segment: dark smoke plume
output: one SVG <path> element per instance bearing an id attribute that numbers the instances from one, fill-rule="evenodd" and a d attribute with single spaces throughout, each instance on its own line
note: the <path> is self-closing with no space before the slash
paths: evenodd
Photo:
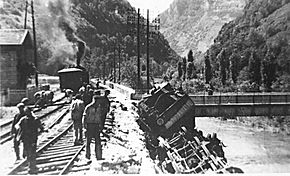
<path id="1" fill-rule="evenodd" d="M 76 53 L 77 59 L 77 67 L 81 66 L 80 65 L 80 62 L 82 58 L 83 58 L 85 54 L 85 50 L 86 46 L 85 47 L 85 42 L 79 40 L 78 42 L 77 40 L 78 46 L 78 52 Z"/>
<path id="2" fill-rule="evenodd" d="M 57 65 L 61 64 L 66 65 L 80 65 L 81 60 L 84 55 L 85 51 L 85 43 L 75 35 L 76 28 L 74 24 L 73 18 L 70 13 L 71 3 L 69 0 L 38 0 L 38 22 L 40 30 L 41 35 L 44 42 L 43 47 L 47 48 L 51 53 L 49 58 L 47 62 L 47 65 L 58 67 Z"/>

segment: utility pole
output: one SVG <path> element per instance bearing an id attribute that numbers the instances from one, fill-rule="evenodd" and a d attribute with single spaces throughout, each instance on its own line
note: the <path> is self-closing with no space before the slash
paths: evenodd
<path id="1" fill-rule="evenodd" d="M 28 5 L 28 1 L 26 0 L 25 3 L 25 14 L 24 25 L 24 29 L 28 28 L 27 27 L 27 13 Z"/>
<path id="2" fill-rule="evenodd" d="M 33 0 L 31 0 L 31 4 L 32 16 L 33 32 L 34 46 L 34 57 L 35 73 L 35 82 L 37 88 L 38 86 L 38 80 L 37 65 L 37 52 L 36 37 L 35 26 L 34 11 L 33 4 Z"/>
<path id="3" fill-rule="evenodd" d="M 149 78 L 150 80 L 150 74 L 149 76 L 150 71 L 149 60 L 149 9 L 147 9 L 147 90 L 149 91 L 150 86 L 150 82 Z"/>
<path id="4" fill-rule="evenodd" d="M 104 59 L 103 61 L 103 79 L 105 79 L 106 71 L 106 63 Z"/>
<path id="5" fill-rule="evenodd" d="M 142 37 L 144 36 L 142 31 L 144 30 L 140 31 L 140 26 L 142 26 L 142 28 L 147 26 L 147 68 L 147 88 L 151 87 L 150 86 L 150 68 L 149 55 L 150 57 L 149 49 L 150 33 L 151 35 L 150 28 L 153 27 L 155 28 L 155 31 L 158 31 L 160 27 L 160 21 L 159 14 L 157 18 L 155 18 L 153 24 L 155 25 L 150 25 L 149 18 L 149 11 L 147 8 L 147 24 L 146 26 L 146 21 L 144 24 L 143 22 L 143 18 L 140 18 L 140 8 L 138 8 L 137 13 L 137 18 L 136 22 L 135 19 L 136 15 L 131 12 L 132 11 L 128 12 L 127 21 L 128 33 L 131 34 L 135 35 L 135 30 L 137 27 L 136 37 L 137 35 L 137 89 L 140 89 L 142 84 L 142 82 L 140 85 L 141 79 L 140 59 L 140 47 L 141 49 L 140 42 L 141 39 L 140 36 L 142 32 Z M 136 23 L 137 20 L 137 25 Z M 131 28 L 133 27 L 134 29 Z"/>
<path id="6" fill-rule="evenodd" d="M 113 68 L 114 76 L 113 74 L 114 80 L 114 84 L 116 81 L 116 66 L 115 61 L 116 63 L 115 59 L 116 61 L 115 47 L 114 45 L 114 53 L 113 66 L 114 70 Z"/>
<path id="7" fill-rule="evenodd" d="M 118 77 L 119 75 L 118 79 L 119 85 L 121 81 L 121 54 L 120 43 L 118 46 L 119 53 L 118 51 L 119 57 L 119 65 L 118 70 L 119 72 Z"/>
<path id="8" fill-rule="evenodd" d="M 140 76 L 141 78 L 140 69 L 140 8 L 138 8 L 137 21 L 137 70 L 138 68 L 137 72 L 138 76 L 137 77 L 137 88 L 138 90 L 141 86 L 140 85 Z"/>

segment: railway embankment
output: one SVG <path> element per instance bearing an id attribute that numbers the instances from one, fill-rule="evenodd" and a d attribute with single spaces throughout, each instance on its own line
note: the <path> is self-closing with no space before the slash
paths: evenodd
<path id="1" fill-rule="evenodd" d="M 103 156 L 103 160 L 96 160 L 93 152 L 91 157 L 93 162 L 87 166 L 85 157 L 85 152 L 81 153 L 71 170 L 70 174 L 87 174 L 91 175 L 99 173 L 102 174 L 141 174 L 150 173 L 155 174 L 156 172 L 154 165 L 154 162 L 150 159 L 149 154 L 145 146 L 145 138 L 143 133 L 139 127 L 136 121 L 138 117 L 135 106 L 132 103 L 132 101 L 128 100 L 127 97 L 115 90 L 111 89 L 111 93 L 109 97 L 112 101 L 111 106 L 111 113 L 107 119 L 105 125 L 108 129 L 105 128 L 104 132 L 106 136 L 105 140 L 102 141 Z M 91 145 L 91 151 L 95 151 L 94 150 L 94 145 Z M 81 167 L 87 167 L 87 170 L 82 170 Z M 111 126 L 111 128 L 107 127 Z"/>
<path id="2" fill-rule="evenodd" d="M 129 100 L 123 95 L 111 89 L 110 100 L 112 100 L 110 116 L 106 119 L 105 127 L 106 127 L 101 136 L 103 148 L 103 160 L 96 160 L 94 156 L 95 152 L 92 152 L 91 161 L 90 163 L 85 157 L 85 149 L 81 152 L 72 166 L 68 171 L 68 174 L 88 174 L 103 173 L 101 174 L 119 173 L 123 174 L 128 173 L 134 174 L 145 173 L 156 173 L 154 166 L 154 162 L 150 159 L 149 154 L 145 146 L 144 134 L 143 133 L 136 122 L 137 115 L 135 107 L 130 100 Z M 7 173 L 21 161 L 15 162 L 13 147 L 13 143 L 11 140 L 1 146 L 0 151 L 4 158 L 9 158 L 4 160 L 0 160 L 0 170 Z M 41 144 L 43 140 L 49 139 L 51 135 L 55 136 L 61 124 L 69 120 L 70 116 L 69 112 L 61 121 L 59 124 L 49 130 L 48 133 L 39 136 L 39 144 Z M 46 169 L 41 168 L 44 164 L 39 165 L 40 168 L 40 173 Z M 94 151 L 94 145 L 91 145 L 91 151 Z"/>

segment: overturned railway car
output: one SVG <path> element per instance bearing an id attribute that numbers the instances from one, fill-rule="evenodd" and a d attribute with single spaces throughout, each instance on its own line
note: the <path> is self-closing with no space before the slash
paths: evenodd
<path id="1" fill-rule="evenodd" d="M 146 96 L 139 102 L 138 107 L 139 118 L 137 121 L 140 127 L 146 133 L 146 146 L 150 153 L 150 157 L 154 160 L 159 160 L 158 166 L 165 173 L 205 173 L 209 172 L 223 173 L 227 165 L 227 161 L 224 155 L 223 148 L 223 143 L 218 139 L 216 134 L 210 135 L 207 137 L 203 136 L 203 132 L 199 131 L 195 128 L 194 107 L 194 103 L 188 95 L 173 89 L 169 83 L 160 88 L 152 90 L 150 95 Z"/>

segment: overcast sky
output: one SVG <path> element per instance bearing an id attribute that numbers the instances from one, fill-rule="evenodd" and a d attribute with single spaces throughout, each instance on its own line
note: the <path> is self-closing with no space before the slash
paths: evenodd
<path id="1" fill-rule="evenodd" d="M 145 9 L 149 9 L 150 17 L 150 19 L 153 14 L 154 16 L 166 10 L 170 5 L 173 1 L 174 0 L 128 0 L 132 6 L 136 8 L 140 8 L 140 12 L 144 14 L 142 15 L 145 15 L 147 10 Z"/>

